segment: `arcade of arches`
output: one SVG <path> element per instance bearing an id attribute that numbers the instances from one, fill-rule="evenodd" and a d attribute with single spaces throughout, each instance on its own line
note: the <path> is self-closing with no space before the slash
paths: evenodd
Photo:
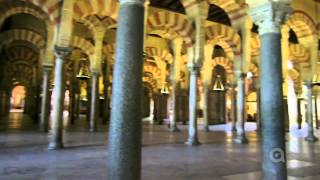
<path id="1" fill-rule="evenodd" d="M 112 0 L 0 0 L 0 161 L 0 179 L 108 179 L 113 180 L 164 179 L 254 179 L 275 180 L 298 179 L 319 179 L 320 155 L 318 137 L 320 123 L 318 119 L 320 90 L 319 30 L 320 18 L 320 1 L 314 0 Z"/>

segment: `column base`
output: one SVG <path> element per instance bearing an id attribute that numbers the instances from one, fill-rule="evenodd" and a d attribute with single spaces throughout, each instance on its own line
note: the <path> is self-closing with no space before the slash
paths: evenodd
<path id="1" fill-rule="evenodd" d="M 168 130 L 171 132 L 180 132 L 180 129 L 175 125 L 173 126 Z"/>
<path id="2" fill-rule="evenodd" d="M 310 142 L 314 142 L 318 141 L 318 138 L 317 137 L 313 135 L 310 135 L 306 137 L 305 140 L 306 141 Z"/>
<path id="3" fill-rule="evenodd" d="M 237 132 L 237 130 L 235 126 L 232 126 L 231 132 L 232 131 L 233 132 Z"/>
<path id="4" fill-rule="evenodd" d="M 63 143 L 61 142 L 53 142 L 48 145 L 48 150 L 54 150 L 63 149 L 64 147 Z"/>
<path id="5" fill-rule="evenodd" d="M 93 132 L 91 133 L 96 132 L 96 128 L 91 128 L 90 127 L 89 132 Z"/>
<path id="6" fill-rule="evenodd" d="M 210 132 L 209 126 L 204 126 L 203 129 L 204 132 Z"/>
<path id="7" fill-rule="evenodd" d="M 240 135 L 242 136 L 237 136 L 234 140 L 235 143 L 240 144 L 248 144 L 249 142 L 247 138 L 245 137 L 247 136 Z"/>
<path id="8" fill-rule="evenodd" d="M 192 138 L 194 139 L 188 139 L 188 141 L 184 143 L 187 145 L 190 146 L 195 146 L 200 145 L 200 142 L 196 139 Z"/>

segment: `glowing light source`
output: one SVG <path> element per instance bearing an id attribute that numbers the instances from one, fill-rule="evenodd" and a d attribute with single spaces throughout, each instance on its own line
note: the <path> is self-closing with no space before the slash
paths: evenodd
<path id="1" fill-rule="evenodd" d="M 225 88 L 222 82 L 221 77 L 222 76 L 218 75 L 217 74 L 216 79 L 213 86 L 213 90 L 216 91 L 224 91 L 225 89 Z"/>

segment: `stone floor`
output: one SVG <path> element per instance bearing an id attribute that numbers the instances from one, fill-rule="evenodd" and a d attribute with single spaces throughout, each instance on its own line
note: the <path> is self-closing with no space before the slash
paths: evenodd
<path id="1" fill-rule="evenodd" d="M 167 126 L 151 125 L 143 125 L 143 133 L 142 176 L 142 180 L 157 180 L 162 179 L 173 180 L 257 180 L 261 178 L 260 167 L 260 157 L 259 136 L 255 133 L 253 124 L 247 124 L 247 134 L 250 141 L 249 145 L 240 145 L 232 143 L 233 134 L 225 131 L 226 125 L 214 126 L 210 127 L 213 132 L 207 133 L 200 131 L 199 138 L 202 143 L 199 147 L 189 147 L 184 145 L 187 135 L 187 126 L 178 126 L 183 130 L 178 133 L 167 132 Z M 31 179 L 40 179 L 51 180 L 72 179 L 83 180 L 105 179 L 107 173 L 106 166 L 107 162 L 106 157 L 110 155 L 106 150 L 107 132 L 107 127 L 100 125 L 99 132 L 95 133 L 88 133 L 85 117 L 72 126 L 66 126 L 64 134 L 65 149 L 57 151 L 48 151 L 46 148 L 49 135 L 37 132 L 37 128 L 31 120 L 19 113 L 11 113 L 10 118 L 5 118 L 0 121 L 0 180 Z M 320 142 L 312 144 L 303 141 L 304 131 L 297 131 L 292 135 L 288 135 L 287 139 L 288 155 L 288 167 L 289 179 L 296 180 L 320 180 Z"/>

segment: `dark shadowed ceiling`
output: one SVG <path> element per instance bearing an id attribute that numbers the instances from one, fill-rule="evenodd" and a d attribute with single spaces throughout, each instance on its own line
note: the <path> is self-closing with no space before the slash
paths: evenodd
<path id="1" fill-rule="evenodd" d="M 179 0 L 151 0 L 150 3 L 151 6 L 167 10 L 176 12 L 177 13 L 185 14 L 186 13 L 183 5 Z M 208 16 L 207 20 L 223 24 L 230 26 L 231 24 L 230 20 L 224 10 L 217 6 L 213 4 L 210 4 L 209 9 Z"/>

